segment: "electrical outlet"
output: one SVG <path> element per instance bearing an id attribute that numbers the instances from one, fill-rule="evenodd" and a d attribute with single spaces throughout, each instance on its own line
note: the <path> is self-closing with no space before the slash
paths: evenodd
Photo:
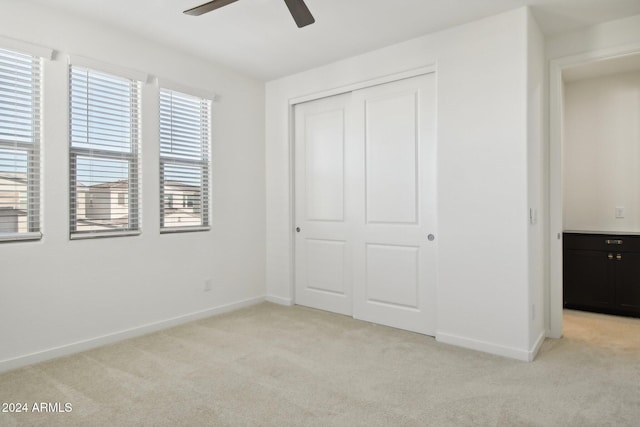
<path id="1" fill-rule="evenodd" d="M 207 292 L 212 290 L 212 279 L 210 278 L 206 278 L 204 282 L 204 291 Z"/>
<path id="2" fill-rule="evenodd" d="M 625 214 L 625 208 L 623 207 L 616 207 L 615 210 L 615 217 L 619 219 L 620 219 L 624 218 Z"/>

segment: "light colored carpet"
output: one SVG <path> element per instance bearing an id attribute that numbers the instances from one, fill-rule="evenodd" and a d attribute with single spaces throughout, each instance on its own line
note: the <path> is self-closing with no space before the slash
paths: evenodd
<path id="1" fill-rule="evenodd" d="M 565 339 L 547 340 L 534 363 L 520 362 L 441 344 L 428 337 L 300 307 L 282 307 L 267 303 L 0 375 L 0 402 L 71 402 L 71 413 L 0 413 L 0 425 L 5 426 L 461 426 L 640 426 L 640 320 L 569 311 L 565 312 Z"/>

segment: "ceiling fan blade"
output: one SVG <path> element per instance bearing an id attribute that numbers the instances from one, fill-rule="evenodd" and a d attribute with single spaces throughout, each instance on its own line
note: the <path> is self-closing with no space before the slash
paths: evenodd
<path id="1" fill-rule="evenodd" d="M 194 16 L 198 16 L 211 11 L 227 5 L 238 0 L 213 0 L 195 7 L 187 10 L 182 13 Z"/>
<path id="2" fill-rule="evenodd" d="M 286 4 L 298 27 L 301 28 L 308 25 L 313 24 L 315 20 L 311 13 L 306 5 L 303 0 L 284 0 Z"/>

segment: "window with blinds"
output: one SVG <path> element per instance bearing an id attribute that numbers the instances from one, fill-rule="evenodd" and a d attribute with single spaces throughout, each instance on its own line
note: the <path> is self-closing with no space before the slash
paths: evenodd
<path id="1" fill-rule="evenodd" d="M 72 238 L 125 235 L 139 233 L 139 172 L 140 82 L 72 65 L 70 69 L 70 230 Z"/>
<path id="2" fill-rule="evenodd" d="M 160 208 L 161 232 L 209 230 L 209 179 L 210 157 L 210 100 L 200 98 L 161 88 L 160 95 Z"/>
<path id="3" fill-rule="evenodd" d="M 41 237 L 39 216 L 40 208 L 39 179 L 40 159 L 40 116 L 41 94 L 40 88 L 41 76 L 41 58 L 8 50 L 0 49 L 0 241 L 24 239 L 37 239 Z"/>

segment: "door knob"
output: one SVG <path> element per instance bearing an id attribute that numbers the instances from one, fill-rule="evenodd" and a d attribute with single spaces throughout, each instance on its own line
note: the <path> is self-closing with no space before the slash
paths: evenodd
<path id="1" fill-rule="evenodd" d="M 429 241 L 433 241 L 435 240 L 435 236 L 433 234 L 429 234 L 427 238 L 428 238 Z"/>
<path id="2" fill-rule="evenodd" d="M 300 233 L 299 232 L 301 231 L 301 228 L 300 227 L 296 227 L 296 232 Z"/>

